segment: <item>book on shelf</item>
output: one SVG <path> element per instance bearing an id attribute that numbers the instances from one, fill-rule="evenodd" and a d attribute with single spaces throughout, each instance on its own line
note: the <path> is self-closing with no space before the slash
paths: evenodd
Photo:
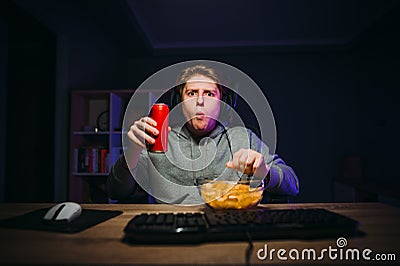
<path id="1" fill-rule="evenodd" d="M 78 173 L 108 173 L 109 168 L 108 165 L 108 149 L 98 146 L 100 147 L 80 147 L 74 149 L 73 172 Z"/>

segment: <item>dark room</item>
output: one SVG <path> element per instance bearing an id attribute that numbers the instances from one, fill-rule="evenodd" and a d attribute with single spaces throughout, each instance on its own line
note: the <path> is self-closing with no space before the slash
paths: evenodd
<path id="1" fill-rule="evenodd" d="M 240 0 L 236 1 L 130 0 L 5 0 L 0 3 L 0 246 L 4 251 L 0 257 L 0 264 L 169 265 L 243 265 L 273 263 L 368 263 L 372 260 L 395 265 L 399 259 L 400 176 L 394 166 L 400 165 L 399 117 L 400 71 L 400 0 Z"/>

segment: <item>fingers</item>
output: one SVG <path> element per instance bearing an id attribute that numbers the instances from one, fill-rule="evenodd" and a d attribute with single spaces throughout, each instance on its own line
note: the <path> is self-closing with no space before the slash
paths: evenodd
<path id="1" fill-rule="evenodd" d="M 160 133 L 159 132 L 155 127 L 157 125 L 156 121 L 155 121 L 149 117 L 144 117 L 134 122 L 127 134 L 128 138 L 135 143 L 140 146 L 144 148 L 146 147 L 146 142 L 152 144 L 156 141 L 155 140 L 152 136 L 156 136 Z"/>
<path id="2" fill-rule="evenodd" d="M 133 133 L 133 132 L 132 128 L 127 134 L 128 138 L 129 139 L 134 143 L 138 145 L 143 148 L 146 148 L 145 142 L 143 138 L 141 137 L 139 137 Z"/>
<path id="3" fill-rule="evenodd" d="M 226 167 L 230 168 L 248 175 L 253 175 L 253 174 L 257 168 L 261 161 L 263 161 L 263 157 L 262 154 L 250 149 L 241 149 L 235 153 L 234 154 L 231 161 L 227 162 Z"/>
<path id="4" fill-rule="evenodd" d="M 255 160 L 252 166 L 252 170 L 254 173 L 257 169 L 258 168 L 259 168 L 261 164 L 264 160 L 263 161 L 263 156 L 258 156 Z"/>
<path id="5" fill-rule="evenodd" d="M 248 175 L 253 175 L 253 165 L 257 155 L 253 150 L 247 150 L 249 151 L 244 151 L 241 156 L 239 161 L 240 167 L 240 171 Z"/>
<path id="6" fill-rule="evenodd" d="M 232 159 L 233 167 L 236 171 L 240 171 L 241 170 L 240 167 L 240 163 L 239 161 L 241 153 L 240 151 L 234 154 Z"/>
<path id="7" fill-rule="evenodd" d="M 157 122 L 153 119 L 150 117 L 142 117 L 140 120 L 141 122 L 146 123 L 154 127 L 157 126 Z"/>
<path id="8" fill-rule="evenodd" d="M 143 131 L 144 131 L 149 134 L 156 136 L 160 133 L 159 132 L 155 127 L 157 124 L 154 120 L 148 117 L 144 117 L 139 120 L 134 122 L 134 126 L 135 126 Z"/>

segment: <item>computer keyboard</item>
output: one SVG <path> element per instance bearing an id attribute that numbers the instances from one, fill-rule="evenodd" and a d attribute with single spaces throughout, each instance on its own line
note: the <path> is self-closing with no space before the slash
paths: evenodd
<path id="1" fill-rule="evenodd" d="M 186 213 L 143 213 L 134 217 L 127 225 L 124 230 L 125 234 L 124 240 L 131 243 L 196 243 L 222 241 L 239 241 L 251 239 L 256 240 L 263 240 L 280 238 L 284 239 L 291 238 L 307 239 L 352 236 L 356 231 L 358 222 L 349 218 L 324 209 L 291 209 L 279 210 L 261 209 L 239 210 L 210 210 L 204 212 Z"/>

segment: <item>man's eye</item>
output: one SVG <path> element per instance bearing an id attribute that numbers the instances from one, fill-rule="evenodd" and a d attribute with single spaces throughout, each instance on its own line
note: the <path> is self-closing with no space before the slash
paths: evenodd
<path id="1" fill-rule="evenodd" d="M 214 93 L 210 92 L 208 92 L 205 94 L 209 97 L 213 97 L 214 95 Z"/>
<path id="2" fill-rule="evenodd" d="M 195 92 L 191 91 L 187 93 L 189 94 L 187 95 L 191 96 L 195 96 Z"/>

